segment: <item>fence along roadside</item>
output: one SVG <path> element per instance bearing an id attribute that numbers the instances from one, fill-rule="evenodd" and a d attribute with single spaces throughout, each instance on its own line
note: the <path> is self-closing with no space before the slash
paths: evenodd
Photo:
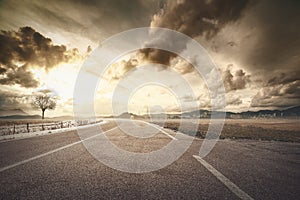
<path id="1" fill-rule="evenodd" d="M 16 124 L 1 126 L 0 127 L 0 136 L 5 135 L 17 134 L 22 133 L 27 133 L 40 131 L 49 130 L 53 130 L 63 128 L 67 128 L 79 126 L 83 126 L 84 125 L 98 123 L 102 121 L 103 120 L 91 120 L 87 119 L 89 120 L 73 120 L 56 122 L 44 123 L 32 123 Z"/>

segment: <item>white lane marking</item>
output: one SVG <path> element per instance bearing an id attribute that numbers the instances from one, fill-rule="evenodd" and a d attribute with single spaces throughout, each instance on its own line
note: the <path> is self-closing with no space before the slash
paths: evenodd
<path id="1" fill-rule="evenodd" d="M 108 132 L 118 128 L 119 127 L 115 127 L 113 128 L 108 130 L 100 133 L 100 134 L 95 135 L 87 138 L 83 140 L 78 141 L 56 149 L 50 151 L 33 157 L 19 162 L 13 164 L 2 168 L 0 168 L 0 172 L 2 172 L 15 167 L 29 162 L 40 158 L 54 153 L 65 149 L 73 146 L 83 142 L 87 140 L 91 139 L 100 135 Z"/>
<path id="2" fill-rule="evenodd" d="M 134 120 L 136 121 L 144 123 L 149 125 L 155 128 L 163 133 L 169 137 L 174 140 L 178 140 L 178 139 L 174 137 L 165 131 L 160 127 L 158 125 L 152 124 L 148 122 L 140 120 Z"/>
<path id="3" fill-rule="evenodd" d="M 246 193 L 237 186 L 221 173 L 218 171 L 208 163 L 204 160 L 198 156 L 197 155 L 193 155 L 194 158 L 198 161 L 210 172 L 219 180 L 230 190 L 241 199 L 244 200 L 253 200 L 253 198 Z"/>

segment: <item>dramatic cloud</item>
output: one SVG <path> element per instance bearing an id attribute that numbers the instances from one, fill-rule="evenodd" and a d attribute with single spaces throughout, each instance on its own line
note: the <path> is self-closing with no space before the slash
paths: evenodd
<path id="1" fill-rule="evenodd" d="M 257 39 L 254 43 L 253 48 L 249 49 L 241 58 L 243 63 L 245 63 L 252 72 L 256 72 L 257 79 L 261 79 L 263 83 L 263 87 L 256 95 L 252 101 L 251 106 L 254 107 L 274 107 L 276 108 L 300 105 L 300 87 L 299 83 L 300 71 L 299 67 L 300 65 L 300 15 L 299 11 L 300 7 L 300 2 L 290 0 L 284 2 L 275 0 L 277 1 L 263 1 L 251 10 L 250 14 L 252 14 L 253 18 L 251 22 L 257 27 L 256 35 Z"/>
<path id="2" fill-rule="evenodd" d="M 25 109 L 29 107 L 30 107 L 30 97 L 31 96 L 18 93 L 15 91 L 6 91 L 0 90 L 0 110 L 22 108 L 20 109 Z"/>
<path id="3" fill-rule="evenodd" d="M 64 62 L 68 62 L 72 59 L 79 55 L 77 49 L 67 50 L 66 46 L 62 45 L 54 45 L 50 39 L 45 37 L 30 27 L 23 27 L 16 31 L 1 31 L 0 36 L 0 84 L 10 85 L 17 84 L 24 87 L 38 87 L 38 81 L 34 79 L 32 72 L 28 69 L 31 67 L 42 68 L 47 71 L 52 68 L 59 64 Z"/>
<path id="4" fill-rule="evenodd" d="M 216 35 L 219 30 L 223 28 L 226 24 L 234 22 L 240 18 L 247 4 L 248 0 L 231 0 L 217 1 L 213 0 L 209 1 L 199 0 L 194 0 L 190 1 L 184 0 L 182 1 L 168 1 L 164 8 L 157 14 L 153 16 L 153 20 L 151 22 L 151 27 L 160 27 L 167 28 L 178 31 L 192 37 L 203 36 L 209 39 Z M 145 57 L 154 62 L 165 64 L 169 64 L 171 58 L 175 57 L 174 54 L 155 49 L 147 49 L 141 52 L 145 53 Z M 184 50 L 186 46 L 187 41 L 183 41 L 177 48 L 179 50 Z M 161 42 L 166 42 L 166 38 L 161 38 Z M 173 41 L 167 41 L 171 43 Z"/>
<path id="5" fill-rule="evenodd" d="M 244 10 L 243 15 L 237 22 L 228 24 L 221 30 L 208 42 L 200 38 L 200 41 L 205 44 L 209 51 L 214 52 L 239 62 L 239 63 L 252 72 L 258 72 L 271 70 L 276 71 L 280 70 L 287 71 L 292 71 L 297 69 L 300 63 L 299 49 L 300 47 L 300 16 L 299 12 L 300 6 L 300 1 L 288 0 L 283 3 L 281 0 L 263 0 L 261 1 L 256 1 L 249 6 Z"/>
<path id="6" fill-rule="evenodd" d="M 277 74 L 276 75 L 268 80 L 265 84 L 265 86 L 273 86 L 277 85 L 286 84 L 292 83 L 298 80 L 299 80 L 299 74 L 297 73 L 291 73 L 287 74 L 287 73 L 282 72 Z"/>
<path id="7" fill-rule="evenodd" d="M 299 104 L 297 100 L 284 91 L 280 89 L 280 96 L 274 96 L 269 93 L 279 92 L 277 88 L 281 88 L 285 85 L 295 85 L 295 81 L 299 80 L 300 74 L 300 16 L 299 12 L 300 6 L 300 1 L 289 0 L 284 2 L 277 0 L 272 1 L 268 0 L 262 1 L 257 1 L 246 9 L 243 16 L 238 23 L 229 24 L 221 30 L 209 41 L 203 38 L 198 38 L 201 41 L 221 66 L 228 63 L 234 63 L 238 66 L 242 66 L 243 71 L 247 72 L 247 74 L 251 74 L 252 83 L 245 86 L 258 91 L 252 102 L 251 106 L 262 106 L 266 102 L 266 108 L 270 106 L 274 99 L 274 106 L 286 107 Z M 230 82 L 225 81 L 224 84 L 230 89 L 228 86 Z M 229 81 L 231 76 L 228 72 Z"/>
<path id="8" fill-rule="evenodd" d="M 195 71 L 195 70 L 194 66 L 182 59 L 178 57 L 176 58 L 171 61 L 171 65 L 174 70 L 181 74 L 187 74 Z"/>
<path id="9" fill-rule="evenodd" d="M 210 38 L 213 36 L 225 25 L 230 22 L 234 22 L 240 18 L 243 10 L 247 4 L 247 0 L 226 0 L 222 1 L 210 0 L 203 1 L 196 0 L 190 1 L 184 0 L 182 1 L 168 1 L 168 2 L 164 9 L 162 9 L 160 13 L 154 15 L 151 25 L 153 27 L 163 27 L 173 29 L 193 37 L 205 34 L 206 37 Z"/>
<path id="10" fill-rule="evenodd" d="M 300 61 L 299 49 L 300 47 L 300 15 L 299 11 L 300 7 L 300 1 L 288 0 L 283 3 L 282 1 L 278 0 L 270 1 L 266 0 L 261 2 L 249 10 L 249 14 L 245 21 L 248 27 L 255 26 L 256 31 L 252 33 L 257 35 L 249 35 L 249 37 L 256 37 L 256 41 L 250 40 L 254 43 L 253 47 L 244 58 L 244 61 L 252 66 L 258 68 L 263 65 L 263 70 L 270 70 L 286 68 L 287 63 L 289 66 L 290 70 L 299 69 Z"/>
<path id="11" fill-rule="evenodd" d="M 61 1 L 55 0 L 47 2 L 26 0 L 22 1 L 10 0 L 3 0 L 0 4 L 0 30 L 9 30 L 0 32 L 0 90 L 10 91 L 8 87 L 29 94 L 31 89 L 42 85 L 51 88 L 66 88 L 60 90 L 60 95 L 65 94 L 65 100 L 72 96 L 72 77 L 78 72 L 67 73 L 81 64 L 72 65 L 70 61 L 78 56 L 79 52 L 89 54 L 101 42 L 114 34 L 133 28 L 150 26 L 167 28 L 181 32 L 195 39 L 206 49 L 222 75 L 227 94 L 227 105 L 236 111 L 240 109 L 283 108 L 299 104 L 300 50 L 300 2 L 295 0 L 263 0 L 259 1 L 239 0 L 133 0 L 129 2 L 121 0 L 69 0 Z M 197 100 L 200 105 L 209 105 L 212 97 L 203 94 L 202 83 L 199 83 L 199 76 L 191 65 L 182 60 L 174 53 L 148 48 L 158 43 L 184 52 L 189 41 L 173 41 L 169 38 L 162 35 L 152 41 L 145 41 L 144 49 L 134 53 L 134 56 L 125 56 L 123 61 L 113 64 L 107 72 L 109 79 L 105 76 L 108 85 L 115 83 L 122 78 L 127 71 L 134 70 L 139 66 L 148 62 L 164 64 L 171 67 L 189 81 L 199 97 Z M 14 105 L 8 102 L 18 102 L 21 98 L 1 92 L 3 105 Z M 208 73 L 209 84 L 216 83 L 216 77 L 211 77 Z M 56 67 L 63 62 L 69 62 L 63 70 Z M 107 89 L 107 95 L 113 92 Z M 215 85 L 216 91 L 220 85 Z M 165 68 L 161 67 L 162 73 Z"/>
<path id="12" fill-rule="evenodd" d="M 161 7 L 161 1 L 145 0 L 132 0 L 129 2 L 122 0 L 63 0 L 65 1 L 55 0 L 47 1 L 47 5 L 42 1 L 36 1 L 26 0 L 22 1 L 10 0 L 5 0 L 1 2 L 0 11 L 0 17 L 1 19 L 0 26 L 7 28 L 11 28 L 12 25 L 19 26 L 24 26 L 24 24 L 36 27 L 40 29 L 45 33 L 50 32 L 56 35 L 68 37 L 68 41 L 80 42 L 84 43 L 89 41 L 98 42 L 112 35 L 131 28 L 135 28 L 144 26 L 148 26 L 152 15 Z M 12 9 L 15 13 L 12 15 Z"/>
<path id="13" fill-rule="evenodd" d="M 268 86 L 264 87 L 256 94 L 252 100 L 251 105 L 253 107 L 275 107 L 273 108 L 280 107 L 287 107 L 296 105 L 300 105 L 300 80 L 296 80 L 287 84 L 277 84 L 273 86 Z"/>
<path id="14" fill-rule="evenodd" d="M 233 0 L 223 1 L 201 1 L 168 1 L 160 11 L 152 17 L 151 27 L 158 27 L 169 28 L 183 33 L 193 37 L 201 36 L 208 40 L 212 38 L 226 25 L 235 22 L 241 18 L 243 12 L 247 5 L 248 1 L 237 1 Z M 162 50 L 157 49 L 147 48 L 150 45 L 158 43 L 167 43 L 166 45 L 181 51 L 185 49 L 188 41 L 172 42 L 169 38 L 161 36 L 161 38 L 155 38 L 154 41 L 146 41 L 144 49 L 140 50 L 139 55 L 143 60 L 147 60 L 154 63 L 158 63 L 173 67 L 178 73 L 185 74 L 194 72 L 194 67 L 181 59 L 178 59 L 176 54 Z M 228 85 L 230 90 L 243 89 L 249 77 L 238 73 L 245 73 L 241 70 L 240 72 L 236 72 L 237 78 L 228 77 L 231 82 Z M 121 67 L 120 71 L 124 71 Z M 177 46 L 173 47 L 175 43 Z"/>
<path id="15" fill-rule="evenodd" d="M 119 62 L 114 63 L 108 70 L 108 72 L 107 72 L 109 76 L 110 77 L 115 80 L 118 80 L 123 77 L 123 75 L 130 71 L 131 70 L 137 67 L 138 63 L 139 62 L 135 59 L 130 59 L 128 60 L 122 60 Z"/>
<path id="16" fill-rule="evenodd" d="M 245 89 L 248 82 L 249 83 L 250 81 L 250 75 L 246 75 L 246 74 L 242 69 L 238 70 L 234 73 L 231 71 L 230 66 L 230 64 L 224 73 L 223 72 L 223 77 L 224 85 L 226 89 L 227 92 L 229 92 L 234 90 Z"/>
<path id="17" fill-rule="evenodd" d="M 2 73 L 0 73 L 0 84 L 5 85 L 11 85 L 18 84 L 22 86 L 27 88 L 36 87 L 38 86 L 38 81 L 34 79 L 34 78 L 33 74 L 29 71 L 27 71 L 27 68 L 29 68 L 25 65 L 18 67 L 14 65 L 10 65 L 10 67 L 2 68 L 5 71 Z"/>
<path id="18" fill-rule="evenodd" d="M 241 96 L 236 97 L 234 96 L 230 96 L 226 98 L 226 104 L 229 105 L 239 105 L 243 103 L 242 99 L 241 101 Z"/>

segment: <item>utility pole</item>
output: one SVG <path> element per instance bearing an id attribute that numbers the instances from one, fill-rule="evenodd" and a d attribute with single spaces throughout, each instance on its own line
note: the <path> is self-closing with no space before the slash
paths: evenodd
<path id="1" fill-rule="evenodd" d="M 149 106 L 147 104 L 147 112 L 146 110 L 147 114 L 148 120 L 150 118 L 149 115 Z"/>

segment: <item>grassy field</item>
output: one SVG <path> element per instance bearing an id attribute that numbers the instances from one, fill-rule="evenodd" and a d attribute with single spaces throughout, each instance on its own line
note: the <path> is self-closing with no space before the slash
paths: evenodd
<path id="1" fill-rule="evenodd" d="M 300 125 L 299 127 L 300 120 L 298 119 L 260 119 L 226 119 L 225 123 L 220 136 L 220 139 L 240 139 L 263 140 L 284 141 L 289 142 L 300 142 Z M 188 119 L 184 119 L 183 122 L 185 124 L 184 129 L 180 131 L 186 134 L 191 134 L 194 126 L 198 125 L 196 136 L 200 138 L 205 138 L 208 128 L 210 121 L 209 119 L 202 119 L 198 120 Z M 168 120 L 164 123 L 160 121 L 152 121 L 155 123 L 166 128 L 171 129 L 177 131 L 180 125 L 180 120 L 176 119 L 177 120 Z"/>

